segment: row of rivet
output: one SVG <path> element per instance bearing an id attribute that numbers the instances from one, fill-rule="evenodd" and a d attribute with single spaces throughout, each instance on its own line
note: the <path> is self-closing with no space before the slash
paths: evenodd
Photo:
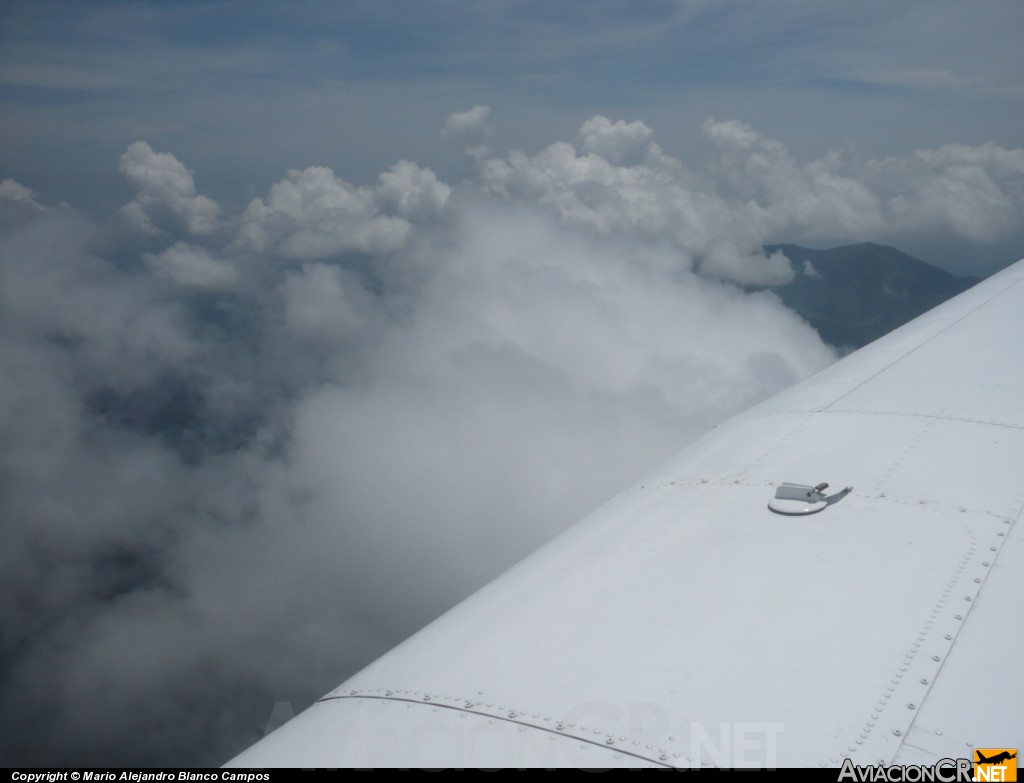
<path id="1" fill-rule="evenodd" d="M 486 703 L 434 694 L 398 689 L 349 689 L 345 694 L 324 696 L 320 702 L 338 698 L 371 698 L 410 701 L 415 700 L 451 708 L 487 717 L 525 722 L 530 718 L 547 723 L 554 723 L 554 728 L 533 724 L 527 724 L 544 731 L 554 732 L 568 738 L 583 739 L 578 733 L 590 732 L 599 738 L 604 734 L 603 743 L 608 746 L 623 746 L 630 755 L 648 758 L 642 751 L 654 751 L 653 744 L 647 743 L 642 745 L 642 750 L 635 750 L 629 747 L 640 748 L 642 742 L 620 735 L 617 740 L 614 734 L 603 732 L 599 729 L 591 729 L 582 724 L 578 726 L 575 722 L 555 721 L 549 716 L 542 716 L 538 713 L 526 713 L 490 702 Z M 669 752 L 658 747 L 658 760 L 664 762 L 669 760 Z M 670 755 L 676 759 L 682 758 L 680 753 L 674 752 Z M 669 737 L 669 742 L 674 742 L 674 737 Z M 597 741 L 585 740 L 596 745 Z M 692 762 L 688 756 L 685 762 Z"/>
<path id="2" fill-rule="evenodd" d="M 935 621 L 939 617 L 950 594 L 977 550 L 978 540 L 972 529 L 961 521 L 970 538 L 967 552 L 960 562 L 953 577 L 943 590 L 943 594 L 931 612 L 919 635 L 904 658 L 872 713 L 871 719 L 866 722 L 855 744 L 847 748 L 852 753 L 866 740 L 916 655 Z M 967 603 L 973 603 L 984 581 L 984 576 L 973 577 L 974 589 L 972 593 L 964 593 L 963 600 Z M 924 688 L 921 698 L 922 703 L 934 678 L 921 677 L 919 682 Z M 949 652 L 956 635 L 947 633 L 943 635 L 945 654 Z M 959 630 L 965 618 L 965 613 L 957 611 L 952 614 Z M 992 557 L 980 563 L 987 575 L 996 557 Z M 944 660 L 943 655 L 935 654 L 930 657 L 933 663 L 941 665 Z M 892 728 L 893 737 L 903 737 L 906 729 Z M 910 700 L 906 705 L 910 711 L 916 711 L 919 705 Z M 989 552 L 998 553 L 1000 545 L 990 545 Z M 996 533 L 997 538 L 1005 538 L 1005 532 L 999 529 Z M 1011 525 L 1013 520 L 1006 518 L 1001 521 L 1005 525 Z M 935 734 L 942 736 L 942 729 L 936 729 Z M 967 510 L 960 507 L 959 511 L 964 514 Z M 912 716 L 906 727 L 914 722 Z M 831 761 L 836 762 L 838 757 L 833 757 Z M 883 758 L 880 763 L 888 763 Z"/>

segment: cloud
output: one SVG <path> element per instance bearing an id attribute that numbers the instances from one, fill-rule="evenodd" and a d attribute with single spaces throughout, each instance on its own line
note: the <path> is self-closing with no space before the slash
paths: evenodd
<path id="1" fill-rule="evenodd" d="M 239 251 L 296 259 L 324 259 L 352 252 L 381 255 L 397 252 L 404 247 L 415 223 L 432 223 L 440 218 L 451 192 L 451 187 L 440 181 L 431 170 L 403 160 L 380 174 L 375 187 L 353 185 L 337 177 L 329 168 L 317 167 L 289 171 L 286 178 L 271 186 L 266 198 L 255 198 L 244 211 L 235 244 Z"/>
<path id="2" fill-rule="evenodd" d="M 158 254 L 146 253 L 144 257 L 146 264 L 155 275 L 169 279 L 179 284 L 208 288 L 223 288 L 232 286 L 238 279 L 237 273 L 231 264 L 214 258 L 207 252 L 201 248 L 179 241 L 172 247 Z"/>
<path id="3" fill-rule="evenodd" d="M 12 179 L 8 178 L 0 182 L 0 199 L 21 202 L 29 202 L 40 206 L 35 200 L 36 194 L 30 189 L 20 184 Z"/>
<path id="4" fill-rule="evenodd" d="M 0 229 L 0 636 L 0 754 L 14 764 L 172 765 L 220 763 L 258 737 L 276 701 L 300 708 L 718 421 L 832 361 L 834 353 L 774 295 L 742 286 L 784 284 L 794 273 L 786 258 L 762 250 L 767 241 L 854 231 L 908 231 L 938 223 L 958 182 L 972 219 L 945 230 L 988 236 L 1020 223 L 1021 152 L 994 147 L 946 147 L 868 165 L 837 153 L 801 164 L 781 144 L 736 121 L 705 126 L 714 165 L 697 172 L 661 150 L 646 124 L 593 117 L 570 141 L 556 141 L 537 152 L 478 157 L 478 179 L 452 187 L 421 165 L 403 160 L 357 185 L 320 166 L 291 171 L 236 215 L 197 194 L 191 173 L 176 158 L 137 142 L 122 157 L 122 169 L 139 193 L 124 211 L 145 233 L 127 237 L 67 206 L 43 207 L 29 189 L 9 180 L 0 185 L 0 203 L 27 205 Z M 450 134 L 483 134 L 485 107 L 449 120 Z M 933 194 L 913 209 L 910 196 Z"/>
<path id="5" fill-rule="evenodd" d="M 960 237 L 977 242 L 996 242 L 1019 231 L 1024 210 L 1024 149 L 1007 150 L 988 142 L 977 146 L 951 144 L 935 149 L 919 149 L 913 157 L 905 159 L 890 158 L 871 162 L 869 171 L 872 181 L 886 194 L 885 206 L 892 230 L 904 234 L 936 233 L 940 235 Z"/>
<path id="6" fill-rule="evenodd" d="M 578 135 L 580 150 L 567 142 L 556 142 L 532 157 L 514 150 L 506 159 L 494 158 L 481 162 L 481 181 L 490 192 L 504 197 L 539 203 L 554 209 L 568 225 L 584 226 L 602 235 L 625 233 L 647 240 L 668 241 L 680 251 L 678 265 L 685 267 L 694 262 L 706 275 L 750 285 L 781 285 L 792 279 L 793 272 L 783 256 L 767 258 L 762 250 L 767 234 L 751 217 L 749 205 L 736 205 L 701 184 L 700 178 L 657 146 L 649 129 L 641 123 L 611 123 L 601 116 L 584 123 Z"/>
<path id="7" fill-rule="evenodd" d="M 716 171 L 731 188 L 735 196 L 744 200 L 744 210 L 763 236 L 788 236 L 796 240 L 816 241 L 824 238 L 876 236 L 885 226 L 880 199 L 866 184 L 842 173 L 842 161 L 838 153 L 831 153 L 818 160 L 802 165 L 796 163 L 782 143 L 764 137 L 749 126 L 739 121 L 716 122 L 709 118 L 702 127 L 716 154 Z"/>
<path id="8" fill-rule="evenodd" d="M 181 230 L 190 235 L 209 235 L 217 228 L 219 206 L 206 196 L 197 194 L 192 174 L 170 153 L 156 153 L 146 142 L 138 141 L 129 146 L 121 157 L 120 170 L 137 189 L 135 199 L 122 207 L 121 214 L 139 231 L 147 235 L 155 235 L 164 230 Z"/>
<path id="9" fill-rule="evenodd" d="M 488 152 L 485 142 L 493 133 L 486 121 L 491 109 L 484 105 L 478 105 L 467 111 L 459 113 L 454 113 L 448 117 L 442 131 L 442 136 L 458 141 L 466 154 L 476 158 L 483 158 Z"/>
<path id="10" fill-rule="evenodd" d="M 10 178 L 0 181 L 0 226 L 10 224 L 16 225 L 30 219 L 38 212 L 45 210 L 44 206 L 37 201 L 35 192 Z"/>
<path id="11" fill-rule="evenodd" d="M 621 166 L 636 165 L 642 163 L 651 150 L 653 142 L 653 131 L 643 123 L 638 121 L 627 123 L 621 119 L 614 123 L 602 116 L 595 116 L 581 126 L 578 136 L 580 140 L 582 152 L 599 156 L 614 165 Z"/>
<path id="12" fill-rule="evenodd" d="M 440 217 L 451 193 L 451 187 L 440 181 L 430 169 L 422 168 L 414 163 L 402 160 L 398 162 L 387 171 L 380 174 L 375 195 L 378 204 L 383 211 L 403 218 L 415 223 L 423 223 L 436 220 Z"/>
<path id="13" fill-rule="evenodd" d="M 355 276 L 336 267 L 324 264 L 308 263 L 303 265 L 301 272 L 288 274 L 283 282 L 285 326 L 288 332 L 298 338 L 317 343 L 333 344 L 350 339 L 366 326 L 374 316 L 375 305 L 372 295 L 364 289 Z"/>

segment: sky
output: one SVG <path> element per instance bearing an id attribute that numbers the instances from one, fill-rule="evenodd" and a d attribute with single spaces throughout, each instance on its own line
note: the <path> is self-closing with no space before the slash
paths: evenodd
<path id="1" fill-rule="evenodd" d="M 888 243 L 960 274 L 987 274 L 1021 257 L 1024 240 L 1024 72 L 1018 40 L 1024 13 L 1020 2 L 565 2 L 36 2 L 5 2 L 0 22 L 0 764 L 185 765 L 222 763 L 261 736 L 271 716 L 299 710 L 724 418 L 835 361 L 836 352 L 772 293 L 806 272 L 764 244 Z"/>

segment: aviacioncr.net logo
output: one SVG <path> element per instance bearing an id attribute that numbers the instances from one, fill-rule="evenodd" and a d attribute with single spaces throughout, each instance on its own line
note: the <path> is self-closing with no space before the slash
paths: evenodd
<path id="1" fill-rule="evenodd" d="M 976 748 L 974 752 L 974 770 L 973 781 L 994 781 L 998 783 L 1012 783 L 1017 781 L 1017 748 Z"/>

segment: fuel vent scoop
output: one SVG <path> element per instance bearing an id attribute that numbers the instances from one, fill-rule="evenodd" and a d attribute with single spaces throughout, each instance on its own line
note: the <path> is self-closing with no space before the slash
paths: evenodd
<path id="1" fill-rule="evenodd" d="M 769 509 L 776 513 L 787 515 L 806 515 L 815 513 L 840 500 L 852 491 L 852 487 L 847 487 L 842 490 L 831 495 L 822 494 L 830 486 L 826 481 L 814 486 L 785 482 L 777 487 L 775 495 L 768 503 Z"/>

